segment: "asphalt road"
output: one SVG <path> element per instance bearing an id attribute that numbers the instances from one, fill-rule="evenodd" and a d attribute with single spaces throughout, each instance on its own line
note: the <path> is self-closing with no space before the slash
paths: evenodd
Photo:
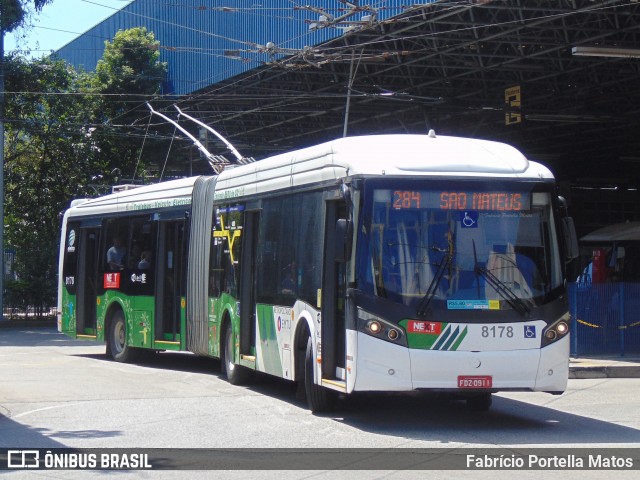
<path id="1" fill-rule="evenodd" d="M 9 448 L 276 448 L 504 448 L 512 450 L 543 447 L 600 449 L 607 447 L 640 447 L 640 379 L 570 379 L 568 391 L 561 396 L 533 393 L 497 394 L 490 412 L 476 413 L 469 410 L 464 402 L 447 401 L 422 395 L 363 395 L 341 400 L 332 415 L 312 415 L 289 382 L 259 375 L 251 386 L 231 386 L 219 373 L 219 362 L 186 354 L 167 353 L 152 355 L 136 364 L 120 364 L 107 359 L 102 344 L 72 340 L 49 328 L 22 330 L 0 328 L 0 447 Z M 360 472 L 361 477 L 341 472 L 324 472 L 320 478 L 425 478 L 417 472 L 378 472 Z M 225 478 L 281 478 L 275 471 L 256 473 L 226 472 Z M 601 472 L 561 472 L 564 478 L 606 477 Z M 45 478 L 69 478 L 69 472 L 32 472 Z M 289 472 L 292 478 L 316 478 L 318 473 Z M 456 472 L 440 472 L 439 478 L 460 478 Z M 476 472 L 472 478 L 496 478 L 487 472 Z M 534 478 L 536 471 L 521 471 L 517 476 Z M 610 472 L 611 478 L 623 478 L 631 472 Z M 152 472 L 136 472 L 136 477 L 148 475 Z"/>

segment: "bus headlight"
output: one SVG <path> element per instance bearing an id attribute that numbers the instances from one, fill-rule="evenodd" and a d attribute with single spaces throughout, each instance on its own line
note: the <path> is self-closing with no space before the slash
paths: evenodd
<path id="1" fill-rule="evenodd" d="M 368 322 L 367 323 L 367 327 L 372 334 L 376 335 L 383 331 L 382 330 L 382 326 L 379 321 L 372 320 Z"/>
<path id="2" fill-rule="evenodd" d="M 557 324 L 556 329 L 556 330 L 559 335 L 563 335 L 569 332 L 569 327 L 567 323 L 563 321 L 561 321 Z"/>
<path id="3" fill-rule="evenodd" d="M 549 325 L 544 329 L 541 347 L 544 347 L 560 339 L 565 337 L 570 332 L 569 323 L 570 315 L 568 312 L 553 323 Z"/>
<path id="4" fill-rule="evenodd" d="M 408 346 L 405 332 L 403 328 L 398 325 L 382 319 L 361 309 L 358 309 L 358 331 L 362 332 L 379 339 L 403 346 Z"/>

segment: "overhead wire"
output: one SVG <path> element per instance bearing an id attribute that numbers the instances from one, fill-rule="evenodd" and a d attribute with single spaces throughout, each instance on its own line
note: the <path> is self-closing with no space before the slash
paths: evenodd
<path id="1" fill-rule="evenodd" d="M 451 29 L 441 32 L 431 32 L 422 34 L 398 37 L 394 37 L 392 41 L 400 41 L 439 35 L 447 33 L 454 33 L 471 29 L 496 27 L 516 23 L 522 24 L 522 20 L 514 20 L 482 25 L 476 25 L 459 29 Z M 322 45 L 314 47 L 314 50 L 323 53 L 331 52 L 332 50 L 339 51 L 351 50 L 370 46 L 375 44 L 388 42 L 390 39 L 383 39 L 376 41 L 361 42 L 354 44 L 331 47 Z M 607 8 L 614 8 L 621 5 L 617 5 L 601 6 L 594 6 L 586 10 L 575 12 L 565 12 L 535 17 L 528 18 L 527 22 L 579 14 L 586 13 Z M 451 7 L 464 5 L 468 6 L 470 2 L 464 2 L 446 2 Z M 379 23 L 392 23 L 398 20 L 383 20 Z M 430 50 L 429 48 L 423 48 L 422 52 Z M 226 88 L 226 85 L 220 88 Z M 212 92 L 207 92 L 205 95 Z M 455 48 L 455 45 L 451 47 Z"/>
<path id="2" fill-rule="evenodd" d="M 371 41 L 347 46 L 329 47 L 324 47 L 324 52 L 335 50 L 339 51 L 347 49 L 359 48 L 369 46 L 375 43 L 384 43 L 389 40 L 380 40 L 376 42 Z M 466 29 L 455 29 L 442 32 L 423 34 L 411 36 L 400 37 L 396 37 L 392 40 L 396 41 L 411 39 L 448 33 L 465 30 Z M 513 22 L 503 22 L 487 25 L 477 25 L 469 28 L 486 28 L 492 26 L 496 26 L 505 25 Z M 459 1 L 457 2 L 448 2 L 449 5 L 459 6 L 463 4 L 468 5 L 468 2 Z M 96 3 L 89 0 L 82 0 L 88 3 L 103 6 L 117 10 L 117 9 Z M 198 83 L 204 83 L 213 79 L 211 78 L 197 82 Z M 383 20 L 378 23 L 384 23 L 391 20 Z M 207 33 L 196 29 L 191 29 L 198 32 Z M 436 2 L 438 5 L 446 3 L 444 2 Z M 532 19 L 543 18 L 544 17 L 535 17 Z M 168 48 L 177 48 L 175 47 L 165 47 Z M 555 15 L 550 15 L 547 17 L 551 17 Z M 228 88 L 228 86 L 224 86 L 223 88 Z M 291 39 L 286 42 L 295 40 Z M 561 15 L 569 15 L 565 13 Z M 294 4 L 296 2 L 290 2 Z M 427 49 L 422 50 L 426 51 Z"/>
<path id="3" fill-rule="evenodd" d="M 174 27 L 175 27 L 208 36 L 229 41 L 233 43 L 237 43 L 254 47 L 260 46 L 259 44 L 238 39 L 195 28 L 156 18 L 126 10 L 126 7 L 122 9 L 101 4 L 91 0 L 80 0 L 86 3 L 104 7 L 124 14 L 133 16 Z"/>
<path id="4" fill-rule="evenodd" d="M 191 102 L 206 98 L 213 95 L 221 99 L 220 92 L 230 88 L 240 83 L 245 82 L 256 76 L 278 67 L 277 65 L 269 65 L 252 75 L 244 76 L 236 81 L 224 84 L 213 90 L 194 95 L 188 95 L 179 102 L 187 101 Z M 431 36 L 442 35 L 446 33 L 454 33 L 475 28 L 485 28 L 508 25 L 517 21 L 513 20 L 493 24 L 479 25 L 457 29 L 452 29 L 445 32 L 432 32 L 421 34 L 398 37 L 394 37 L 392 41 L 412 40 Z M 356 44 L 346 46 L 326 47 L 321 46 L 313 47 L 320 53 L 326 54 L 335 51 L 339 51 L 347 49 L 362 48 L 369 47 L 378 44 L 383 44 L 390 40 L 380 40 L 363 42 Z M 230 41 L 247 45 L 253 48 L 259 45 L 258 43 L 250 42 L 208 32 L 170 22 L 160 21 L 161 22 L 176 27 Z M 474 6 L 467 1 L 454 1 L 452 2 L 434 2 L 440 7 L 444 6 L 450 8 L 454 8 L 464 6 Z M 587 13 L 584 11 L 579 12 L 566 12 L 546 15 L 537 17 L 527 18 L 527 22 L 541 19 L 572 15 L 580 13 Z M 135 13 L 122 10 L 104 5 L 88 0 L 83 0 L 84 2 L 101 6 L 151 20 L 158 22 L 158 19 Z M 305 32 L 305 34 L 292 38 L 280 43 L 279 45 L 286 45 L 296 41 L 305 36 L 309 35 L 309 32 Z M 154 95 L 152 99 L 161 100 L 168 99 L 172 96 L 169 94 L 165 95 Z M 398 21 L 391 19 L 385 19 L 377 21 L 377 24 L 389 24 Z M 594 5 L 589 11 L 598 10 L 604 8 L 614 8 L 614 6 L 602 6 Z M 249 100 L 256 100 L 262 98 L 254 95 L 250 96 L 245 94 L 242 98 Z M 205 83 L 214 79 L 210 78 L 197 83 Z M 113 94 L 124 98 L 127 94 Z M 238 12 L 246 15 L 247 12 L 243 10 Z M 138 103 L 141 101 L 131 100 L 131 103 Z M 32 92 L 13 92 L 16 93 L 34 93 Z M 54 94 L 49 91 L 42 94 Z M 277 108 L 273 106 L 268 106 L 264 108 Z M 429 8 L 427 4 L 420 7 Z M 301 98 L 299 94 L 293 98 Z M 118 116 L 110 120 L 117 120 Z M 286 99 L 285 95 L 279 98 Z M 206 54 L 205 52 L 192 52 Z M 135 94 L 129 94 L 133 96 L 140 96 Z M 421 51 L 426 51 L 429 49 L 425 49 Z M 290 3 L 295 4 L 292 0 Z M 273 94 L 270 98 L 274 98 Z M 128 111 L 135 110 L 135 108 Z"/>

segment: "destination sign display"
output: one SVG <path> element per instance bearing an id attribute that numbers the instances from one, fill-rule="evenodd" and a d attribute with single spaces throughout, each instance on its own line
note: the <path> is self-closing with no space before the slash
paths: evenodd
<path id="1" fill-rule="evenodd" d="M 415 209 L 426 208 L 446 210 L 475 211 L 525 211 L 530 210 L 531 202 L 531 197 L 530 193 L 502 191 L 426 191 L 404 190 L 394 190 L 392 200 L 394 209 Z"/>

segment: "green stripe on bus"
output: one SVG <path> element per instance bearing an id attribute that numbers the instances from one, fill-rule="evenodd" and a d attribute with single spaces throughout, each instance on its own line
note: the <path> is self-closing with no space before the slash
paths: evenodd
<path id="1" fill-rule="evenodd" d="M 449 325 L 440 336 L 435 344 L 432 349 L 435 350 L 440 350 L 443 345 L 449 337 L 451 334 L 452 329 Z"/>
<path id="2" fill-rule="evenodd" d="M 457 351 L 457 350 L 462 342 L 466 336 L 468 332 L 468 328 L 465 326 L 461 333 L 450 349 L 450 351 Z"/>
<path id="3" fill-rule="evenodd" d="M 449 348 L 454 341 L 455 341 L 459 334 L 459 326 L 456 326 L 451 335 L 450 335 L 448 339 L 442 347 L 442 350 L 449 350 Z"/>

